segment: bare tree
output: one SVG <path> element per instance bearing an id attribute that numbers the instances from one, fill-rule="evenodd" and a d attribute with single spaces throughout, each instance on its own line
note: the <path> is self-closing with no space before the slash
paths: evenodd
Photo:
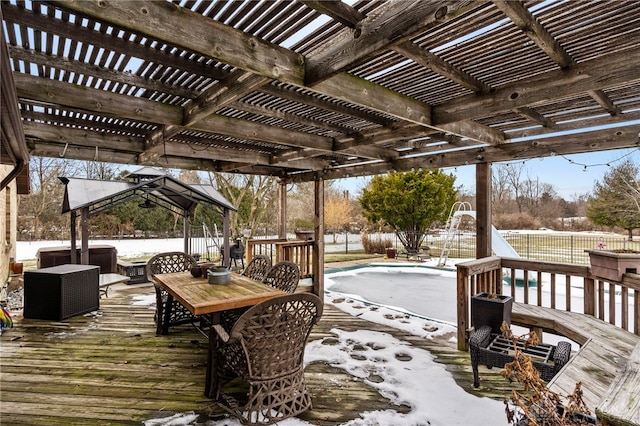
<path id="1" fill-rule="evenodd" d="M 314 185 L 310 182 L 293 184 L 288 190 L 287 199 L 287 228 L 293 230 L 301 228 L 309 228 L 313 226 L 314 216 L 314 212 L 313 208 L 310 208 L 309 201 L 314 199 Z M 327 189 L 325 185 L 325 194 Z"/>
<path id="2" fill-rule="evenodd" d="M 20 196 L 19 207 L 20 214 L 18 220 L 18 234 L 23 238 L 45 239 L 52 238 L 61 238 L 68 233 L 68 226 L 69 220 L 68 215 L 62 215 L 62 202 L 64 191 L 64 186 L 57 177 L 69 177 L 78 175 L 77 162 L 62 159 L 39 157 L 33 157 L 29 166 L 31 186 L 30 194 Z"/>
<path id="3" fill-rule="evenodd" d="M 508 203 L 512 201 L 512 195 L 510 189 L 509 175 L 511 171 L 510 167 L 506 165 L 496 165 L 492 174 L 492 189 L 491 193 L 493 210 L 504 212 L 506 210 Z"/>
<path id="4" fill-rule="evenodd" d="M 523 198 L 521 192 L 523 176 L 526 172 L 526 167 L 524 163 L 512 163 L 505 165 L 507 171 L 506 178 L 508 187 L 518 208 L 518 213 L 522 213 L 524 208 L 523 203 Z"/>
<path id="5" fill-rule="evenodd" d="M 250 235 L 254 235 L 258 228 L 270 222 L 277 222 L 276 209 L 278 199 L 277 182 L 276 178 L 272 177 L 249 175 L 242 175 L 208 172 L 207 176 L 210 183 L 233 205 L 238 208 L 238 212 L 231 212 L 229 216 L 232 237 L 241 237 L 246 229 L 250 230 Z"/>
<path id="6" fill-rule="evenodd" d="M 77 163 L 79 174 L 84 174 L 86 178 L 100 180 L 114 180 L 120 171 L 120 167 L 116 164 L 97 161 L 82 161 Z"/>

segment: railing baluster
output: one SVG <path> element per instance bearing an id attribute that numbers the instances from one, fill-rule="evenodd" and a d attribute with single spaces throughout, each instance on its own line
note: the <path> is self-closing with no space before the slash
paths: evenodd
<path id="1" fill-rule="evenodd" d="M 596 301 L 595 282 L 594 278 L 584 278 L 583 282 L 584 292 L 584 313 L 590 315 L 595 316 Z"/>
<path id="2" fill-rule="evenodd" d="M 597 317 L 602 320 L 604 320 L 604 295 L 605 291 L 604 286 L 604 282 L 600 280 L 598 280 L 598 313 Z"/>
<path id="3" fill-rule="evenodd" d="M 615 325 L 616 323 L 616 308 L 615 304 L 616 300 L 616 285 L 613 283 L 609 283 L 609 323 Z"/>
<path id="4" fill-rule="evenodd" d="M 523 272 L 523 276 L 524 302 L 525 304 L 529 304 L 529 287 L 528 270 L 524 269 Z"/>
<path id="5" fill-rule="evenodd" d="M 565 300 L 565 310 L 570 312 L 571 310 L 571 278 L 569 275 L 565 275 L 565 293 L 566 291 Z"/>
<path id="6" fill-rule="evenodd" d="M 623 286 L 621 289 L 621 327 L 626 330 L 629 330 L 628 321 L 628 315 L 629 293 L 628 288 Z"/>
<path id="7" fill-rule="evenodd" d="M 633 330 L 636 335 L 640 335 L 640 290 L 634 290 L 633 296 L 634 298 L 634 330 Z"/>
<path id="8" fill-rule="evenodd" d="M 542 296 L 542 272 L 538 270 L 537 277 L 537 303 L 538 307 L 543 305 Z"/>

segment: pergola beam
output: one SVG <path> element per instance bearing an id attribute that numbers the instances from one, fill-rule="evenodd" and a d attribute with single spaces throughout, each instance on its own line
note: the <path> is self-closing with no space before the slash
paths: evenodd
<path id="1" fill-rule="evenodd" d="M 562 68 L 566 68 L 575 64 L 575 63 L 569 54 L 526 8 L 522 2 L 505 0 L 493 0 L 494 5 L 499 9 L 521 30 L 543 51 L 555 62 Z"/>
<path id="2" fill-rule="evenodd" d="M 334 179 L 359 176 L 368 176 L 387 173 L 391 171 L 406 171 L 423 168 L 427 169 L 455 167 L 464 164 L 468 165 L 486 162 L 489 158 L 493 162 L 512 161 L 546 157 L 553 155 L 566 155 L 637 147 L 639 142 L 640 125 L 626 126 L 599 130 L 583 134 L 560 134 L 554 137 L 533 138 L 526 141 L 509 143 L 498 146 L 479 146 L 474 150 L 466 150 L 442 152 L 405 159 L 401 162 L 382 162 L 349 168 L 348 170 L 336 169 L 329 170 L 322 174 L 324 179 Z M 311 173 L 302 173 L 292 177 L 295 182 L 302 182 L 312 180 Z"/>
<path id="3" fill-rule="evenodd" d="M 640 76 L 637 65 L 640 61 L 640 49 L 612 53 L 603 57 L 583 62 L 564 70 L 551 71 L 543 75 L 535 76 L 521 80 L 516 83 L 506 85 L 496 90 L 495 94 L 481 95 L 470 95 L 433 107 L 433 119 L 436 126 L 477 117 L 479 110 L 486 116 L 526 106 L 533 106 L 537 103 L 555 99 L 573 96 L 593 90 L 600 90 L 635 81 L 640 81 Z"/>
<path id="4" fill-rule="evenodd" d="M 158 2 L 145 3 L 143 7 L 133 2 L 112 2 L 67 0 L 52 2 L 59 6 L 83 15 L 109 22 L 113 25 L 201 54 L 264 77 L 307 88 L 321 94 L 344 100 L 410 122 L 431 127 L 431 110 L 429 105 L 371 82 L 343 72 L 331 75 L 332 79 L 307 77 L 313 74 L 313 58 L 305 58 L 291 51 L 265 42 L 233 28 L 170 3 Z M 432 3 L 414 0 L 415 4 L 407 8 L 405 4 L 391 2 L 390 10 L 378 20 L 387 24 L 383 26 L 385 37 L 393 37 L 384 43 L 385 38 L 376 39 L 379 49 L 398 39 L 406 38 L 428 25 L 439 21 L 449 14 L 455 17 L 460 11 L 452 7 L 435 7 Z M 453 123 L 448 129 L 435 128 L 487 143 L 499 143 L 502 141 L 476 139 L 491 133 L 484 131 L 461 134 Z M 402 23 L 402 31 L 387 34 L 389 28 L 398 29 L 384 20 L 390 17 L 397 14 L 393 19 Z M 470 7 L 467 2 L 460 2 L 462 6 Z M 373 26 L 380 25 L 377 19 Z"/>

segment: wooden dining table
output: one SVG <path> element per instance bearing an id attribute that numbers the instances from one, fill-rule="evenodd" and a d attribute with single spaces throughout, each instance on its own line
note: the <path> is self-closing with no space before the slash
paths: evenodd
<path id="1" fill-rule="evenodd" d="M 206 277 L 193 277 L 190 272 L 178 272 L 176 273 L 158 274 L 153 277 L 159 285 L 168 292 L 169 298 L 177 300 L 189 310 L 193 315 L 208 315 L 212 325 L 220 323 L 221 314 L 225 311 L 240 308 L 253 306 L 263 301 L 286 293 L 280 290 L 236 273 L 231 273 L 230 283 L 224 284 L 209 284 Z M 205 396 L 212 399 L 216 390 L 215 381 L 215 372 L 214 355 L 217 350 L 218 339 L 215 331 L 212 326 L 209 331 L 209 350 L 207 364 L 207 370 L 205 386 Z"/>

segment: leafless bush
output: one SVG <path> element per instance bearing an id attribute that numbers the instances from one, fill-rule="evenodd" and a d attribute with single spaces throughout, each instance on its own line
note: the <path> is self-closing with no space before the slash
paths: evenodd
<path id="1" fill-rule="evenodd" d="M 392 247 L 393 242 L 390 238 L 386 238 L 379 235 L 374 235 L 372 236 L 366 233 L 362 233 L 361 238 L 364 251 L 369 254 L 381 254 L 385 253 L 386 248 Z"/>
<path id="2" fill-rule="evenodd" d="M 538 229 L 543 226 L 538 218 L 534 217 L 527 213 L 518 213 L 516 214 L 507 214 L 494 216 L 493 223 L 496 228 L 501 230 L 512 229 Z"/>

